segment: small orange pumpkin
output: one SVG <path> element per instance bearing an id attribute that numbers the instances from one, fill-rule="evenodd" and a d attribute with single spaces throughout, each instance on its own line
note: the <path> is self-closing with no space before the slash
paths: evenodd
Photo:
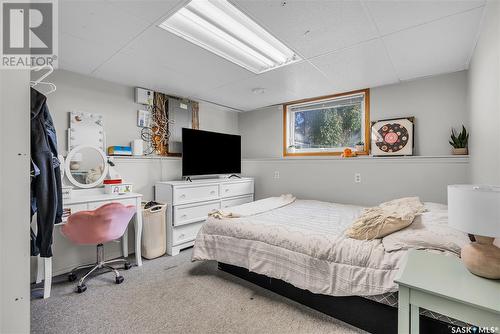
<path id="1" fill-rule="evenodd" d="M 355 151 L 354 153 L 350 148 L 345 148 L 342 154 L 340 155 L 345 158 L 351 157 L 355 157 L 356 155 Z"/>

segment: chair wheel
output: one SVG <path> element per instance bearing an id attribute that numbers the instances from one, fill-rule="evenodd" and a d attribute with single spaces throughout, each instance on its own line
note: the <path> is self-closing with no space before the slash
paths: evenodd
<path id="1" fill-rule="evenodd" d="M 120 284 L 124 281 L 124 277 L 123 276 L 119 276 L 115 278 L 115 282 L 116 284 Z"/>
<path id="2" fill-rule="evenodd" d="M 132 267 L 133 266 L 129 263 L 127 261 L 124 265 L 124 269 L 127 270 L 131 269 Z"/>
<path id="3" fill-rule="evenodd" d="M 77 277 L 74 273 L 70 273 L 69 275 L 68 273 L 68 281 L 71 282 L 75 281 L 77 278 Z"/>
<path id="4" fill-rule="evenodd" d="M 83 284 L 80 286 L 81 285 L 77 286 L 77 293 L 82 293 L 86 291 L 87 290 L 87 286 L 84 284 Z"/>

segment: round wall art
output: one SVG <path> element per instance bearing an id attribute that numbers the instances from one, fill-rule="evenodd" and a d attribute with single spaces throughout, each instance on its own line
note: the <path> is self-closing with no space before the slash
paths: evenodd
<path id="1" fill-rule="evenodd" d="M 372 122 L 371 131 L 371 140 L 372 154 L 375 156 L 394 156 L 413 155 L 414 123 L 414 117 L 409 117 L 407 118 L 389 119 Z"/>

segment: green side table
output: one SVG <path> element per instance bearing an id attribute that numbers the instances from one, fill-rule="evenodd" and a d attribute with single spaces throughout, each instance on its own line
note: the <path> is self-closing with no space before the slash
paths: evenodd
<path id="1" fill-rule="evenodd" d="M 415 334 L 419 333 L 419 308 L 421 307 L 480 327 L 484 327 L 496 333 L 500 332 L 500 280 L 492 280 L 476 276 L 469 272 L 460 259 L 454 256 L 449 256 L 422 251 L 410 250 L 407 254 L 404 263 L 395 279 L 399 286 L 398 333 L 403 334 L 408 333 Z"/>

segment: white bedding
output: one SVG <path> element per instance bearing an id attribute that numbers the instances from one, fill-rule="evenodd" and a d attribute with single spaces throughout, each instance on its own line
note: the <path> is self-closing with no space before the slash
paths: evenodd
<path id="1" fill-rule="evenodd" d="M 344 236 L 344 231 L 362 211 L 363 207 L 305 200 L 297 200 L 289 205 L 248 217 L 217 219 L 210 217 L 201 229 L 196 239 L 193 254 L 193 260 L 214 260 L 246 268 L 254 272 L 283 280 L 295 286 L 312 292 L 336 296 L 354 295 L 367 296 L 397 291 L 397 286 L 393 281 L 406 249 L 386 252 L 380 239 L 365 241 L 351 239 Z"/>

